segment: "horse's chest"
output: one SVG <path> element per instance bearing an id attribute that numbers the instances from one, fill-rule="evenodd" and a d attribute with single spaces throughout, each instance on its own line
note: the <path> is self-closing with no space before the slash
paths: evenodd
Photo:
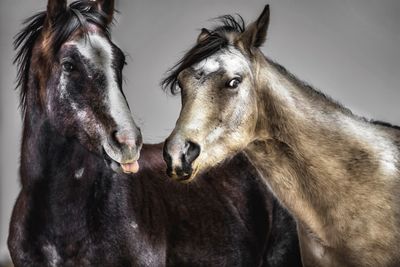
<path id="1" fill-rule="evenodd" d="M 90 241 L 84 242 L 70 242 L 66 244 L 60 246 L 56 246 L 52 244 L 47 244 L 42 247 L 42 251 L 44 258 L 44 262 L 48 263 L 46 265 L 53 267 L 63 266 L 67 267 L 71 266 L 83 266 L 87 267 L 96 266 L 122 266 L 121 263 L 122 259 L 119 255 L 118 251 L 114 251 L 109 249 L 106 249 L 107 245 L 103 245 L 102 242 L 95 244 Z"/>

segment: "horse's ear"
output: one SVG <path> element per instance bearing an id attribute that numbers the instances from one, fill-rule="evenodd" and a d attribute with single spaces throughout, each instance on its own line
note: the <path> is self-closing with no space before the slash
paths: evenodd
<path id="1" fill-rule="evenodd" d="M 258 47 L 262 46 L 266 39 L 269 22 L 270 16 L 270 12 L 269 5 L 266 5 L 264 9 L 259 17 L 255 22 L 251 23 L 245 31 L 241 34 L 240 39 L 242 41 L 246 48 Z"/>
<path id="2" fill-rule="evenodd" d="M 211 33 L 206 28 L 203 28 L 202 27 L 201 32 L 198 37 L 197 39 L 197 43 L 199 43 L 205 41 L 209 37 Z"/>
<path id="3" fill-rule="evenodd" d="M 110 24 L 113 20 L 114 11 L 115 5 L 115 0 L 90 0 L 96 2 L 99 10 L 100 10 L 106 15 L 107 19 L 107 23 Z"/>
<path id="4" fill-rule="evenodd" d="M 54 22 L 60 14 L 66 11 L 67 7 L 67 1 L 65 0 L 48 0 L 47 9 L 47 17 L 51 23 L 55 23 Z"/>

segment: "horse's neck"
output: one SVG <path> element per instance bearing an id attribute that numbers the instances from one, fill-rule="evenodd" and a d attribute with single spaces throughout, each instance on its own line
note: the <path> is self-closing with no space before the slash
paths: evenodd
<path id="1" fill-rule="evenodd" d="M 366 188 L 365 181 L 371 179 L 385 180 L 396 177 L 399 171 L 398 150 L 394 144 L 390 133 L 355 116 L 345 109 L 311 89 L 304 86 L 285 73 L 272 63 L 266 62 L 267 66 L 259 72 L 263 76 L 264 86 L 260 90 L 260 99 L 265 108 L 260 113 L 258 133 L 257 140 L 246 149 L 246 153 L 265 178 L 272 189 L 283 202 L 302 220 L 317 232 L 329 219 L 333 218 L 331 203 L 341 203 L 345 199 L 344 195 L 349 192 L 360 193 L 359 188 Z"/>
<path id="2" fill-rule="evenodd" d="M 106 209 L 109 201 L 108 197 L 113 189 L 121 192 L 114 202 L 123 201 L 123 191 L 114 188 L 114 183 L 109 170 L 103 168 L 104 162 L 87 151 L 76 141 L 64 138 L 54 131 L 45 118 L 38 116 L 33 122 L 30 117 L 26 117 L 21 155 L 21 174 L 23 185 L 22 189 L 29 194 L 30 204 L 36 208 L 29 211 L 36 224 L 42 227 L 38 233 L 40 235 L 44 232 L 64 239 L 65 243 L 73 243 L 85 238 L 88 233 L 87 229 L 91 223 L 98 225 L 98 222 L 91 222 L 88 218 L 99 220 L 102 210 Z M 116 208 L 113 214 L 120 214 Z M 52 238 L 47 236 L 43 238 Z"/>
<path id="3" fill-rule="evenodd" d="M 71 171 L 86 163 L 84 160 L 87 157 L 92 157 L 89 152 L 82 148 L 77 141 L 66 138 L 56 132 L 49 122 L 46 117 L 39 114 L 32 115 L 27 112 L 24 123 L 21 152 L 21 173 L 23 185 L 28 184 L 37 180 L 46 179 L 53 179 L 52 175 L 57 173 L 60 174 L 65 172 L 66 176 Z"/>

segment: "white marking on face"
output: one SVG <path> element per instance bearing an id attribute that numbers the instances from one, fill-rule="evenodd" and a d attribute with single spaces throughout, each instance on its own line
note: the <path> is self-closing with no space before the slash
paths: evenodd
<path id="1" fill-rule="evenodd" d="M 205 59 L 193 66 L 193 68 L 197 71 L 201 70 L 205 76 L 206 75 L 218 71 L 220 67 L 220 64 L 215 57 L 211 57 Z"/>
<path id="2" fill-rule="evenodd" d="M 75 178 L 78 179 L 82 178 L 83 174 L 85 169 L 83 167 L 79 169 L 75 172 Z"/>
<path id="3" fill-rule="evenodd" d="M 107 83 L 107 100 L 111 116 L 113 118 L 117 125 L 124 126 L 132 126 L 133 122 L 129 108 L 123 95 L 118 85 L 114 69 L 112 64 L 114 56 L 112 46 L 106 37 L 96 34 L 89 34 L 88 38 L 75 43 L 78 50 L 84 58 L 88 60 L 97 68 L 103 71 L 106 77 Z"/>
<path id="4" fill-rule="evenodd" d="M 79 109 L 77 103 L 71 101 L 70 104 L 72 108 L 75 113 L 80 124 L 84 130 L 88 130 L 89 128 L 93 129 L 101 136 L 105 136 L 106 133 L 104 129 L 100 124 L 95 121 L 92 120 L 91 117 L 95 117 L 89 115 L 87 110 L 83 109 Z M 92 133 L 88 132 L 86 132 L 90 135 Z"/>
<path id="5" fill-rule="evenodd" d="M 69 95 L 67 90 L 67 86 L 68 80 L 63 71 L 60 76 L 59 87 L 60 93 L 60 97 L 62 100 L 71 102 L 70 98 L 69 100 Z M 47 109 L 49 113 L 49 114 L 53 113 L 52 106 L 52 101 L 47 101 Z"/>
<path id="6" fill-rule="evenodd" d="M 249 62 L 243 54 L 239 50 L 232 46 L 230 46 L 218 52 L 205 59 L 198 63 L 193 66 L 193 69 L 197 71 L 202 71 L 204 75 L 208 75 L 217 71 L 222 67 L 230 76 L 234 76 L 236 74 L 246 72 L 251 73 Z"/>
<path id="7" fill-rule="evenodd" d="M 77 116 L 80 121 L 84 122 L 88 120 L 88 115 L 86 111 L 84 110 L 77 110 Z"/>
<path id="8" fill-rule="evenodd" d="M 226 72 L 228 77 L 233 78 L 239 75 L 248 75 L 252 78 L 252 74 L 249 61 L 246 58 L 239 50 L 232 46 L 231 46 L 218 52 L 200 62 L 192 67 L 197 71 L 201 71 L 204 75 L 208 75 L 220 70 L 222 67 Z M 206 106 L 209 101 L 207 94 L 199 90 L 196 96 L 196 101 L 193 102 L 190 109 L 193 114 L 190 116 L 191 120 L 187 122 L 186 129 L 193 131 L 198 131 L 203 128 L 208 119 L 208 114 Z M 249 90 L 248 89 L 239 90 L 239 99 L 243 99 L 246 101 L 249 95 Z M 243 111 L 239 104 L 237 105 L 233 114 L 236 117 Z M 217 132 L 212 135 L 216 136 Z"/>
<path id="9" fill-rule="evenodd" d="M 229 142 L 233 140 L 241 141 L 249 139 L 242 126 L 245 125 L 244 121 L 248 117 L 248 113 L 244 107 L 247 107 L 251 101 L 250 96 L 251 82 L 253 75 L 251 69 L 250 62 L 237 48 L 230 46 L 218 52 L 197 64 L 193 66 L 194 70 L 202 72 L 205 76 L 221 70 L 225 71 L 224 75 L 230 80 L 239 76 L 242 78 L 247 77 L 241 83 L 236 96 L 233 96 L 232 103 L 227 104 L 226 109 L 220 114 L 222 118 L 229 116 L 228 121 L 225 121 L 223 126 L 219 126 L 209 132 L 209 122 L 216 119 L 212 113 L 214 103 L 210 102 L 210 98 L 209 91 L 216 88 L 200 88 L 209 84 L 200 85 L 193 99 L 187 104 L 191 107 L 184 116 L 191 119 L 186 119 L 184 127 L 186 132 L 192 137 L 202 142 L 202 147 L 210 147 L 201 151 L 198 161 L 202 161 L 202 158 L 219 160 L 226 155 L 228 150 L 236 150 L 235 145 L 220 146 L 218 144 L 221 138 L 227 137 Z M 235 131 L 240 131 L 240 134 L 236 134 Z"/>
<path id="10" fill-rule="evenodd" d="M 236 74 L 241 74 L 245 73 L 251 76 L 252 76 L 252 74 L 249 61 L 247 59 L 240 51 L 232 46 L 230 46 L 226 49 L 222 51 L 225 51 L 219 56 L 220 62 L 222 62 L 223 67 L 230 77 L 231 75 L 232 79 Z"/>
<path id="11" fill-rule="evenodd" d="M 62 72 L 60 79 L 60 86 L 61 98 L 64 99 L 68 98 L 68 94 L 66 86 L 67 86 L 68 79 L 66 78 L 64 73 Z"/>

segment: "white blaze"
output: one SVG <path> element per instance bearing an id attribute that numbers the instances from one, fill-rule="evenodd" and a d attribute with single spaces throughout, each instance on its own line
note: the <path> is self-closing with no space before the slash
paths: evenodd
<path id="1" fill-rule="evenodd" d="M 130 111 L 123 95 L 117 83 L 112 63 L 114 58 L 112 47 L 109 41 L 106 37 L 96 34 L 89 34 L 88 39 L 83 39 L 76 43 L 75 44 L 81 55 L 90 62 L 98 69 L 102 70 L 106 77 L 107 85 L 107 98 L 111 115 L 117 125 L 128 125 L 133 123 L 131 118 Z"/>
<path id="2" fill-rule="evenodd" d="M 220 67 L 220 63 L 217 61 L 216 57 L 211 57 L 205 59 L 193 66 L 194 69 L 198 71 L 199 70 L 201 70 L 205 76 L 206 75 L 218 71 Z"/>

